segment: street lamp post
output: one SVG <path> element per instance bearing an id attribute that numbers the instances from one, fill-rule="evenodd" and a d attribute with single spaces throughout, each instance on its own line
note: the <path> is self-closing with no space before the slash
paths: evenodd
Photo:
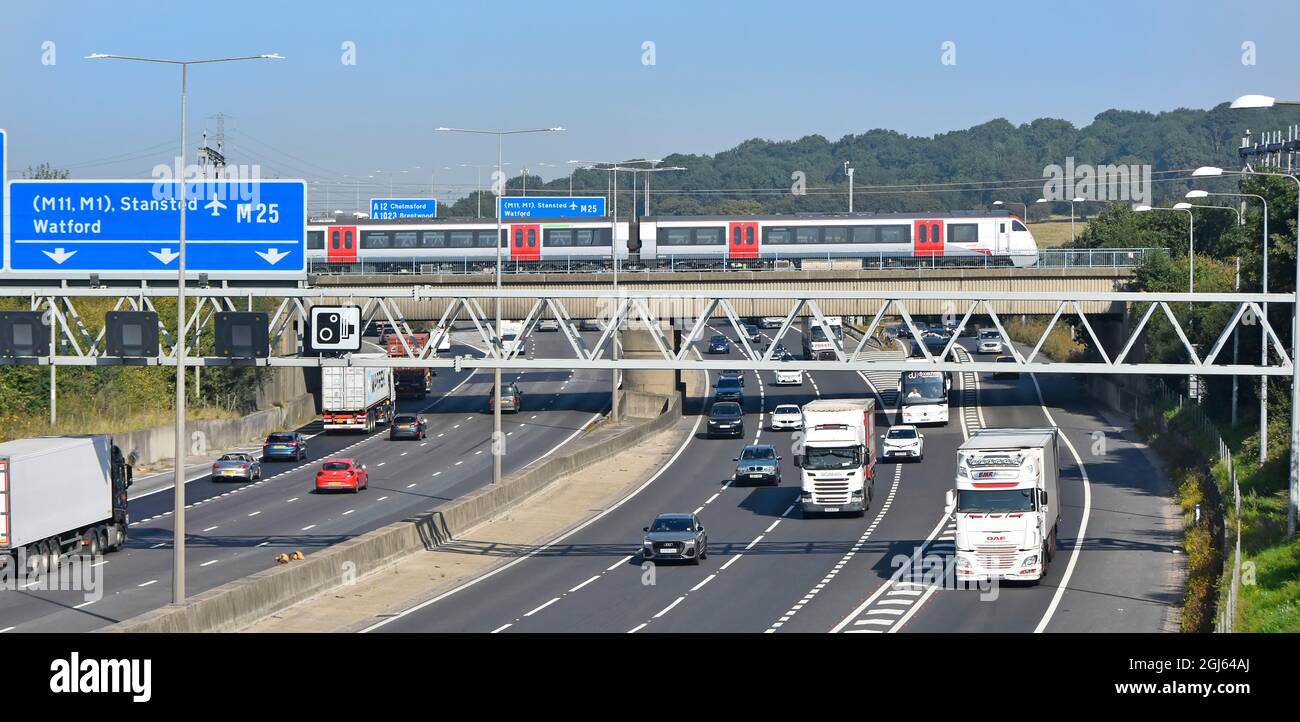
<path id="1" fill-rule="evenodd" d="M 853 213 L 854 203 L 853 205 L 854 187 L 854 168 L 851 166 L 849 161 L 844 161 L 844 169 L 848 179 L 849 193 L 848 192 L 849 209 L 848 207 L 849 213 Z"/>
<path id="2" fill-rule="evenodd" d="M 500 210 L 500 197 L 496 196 L 497 201 L 495 255 L 496 266 L 495 273 L 495 284 L 498 294 L 494 301 L 495 329 L 493 342 L 499 359 L 503 350 L 501 339 L 502 330 L 500 293 L 502 285 L 502 222 Z M 494 426 L 492 442 L 493 468 L 493 483 L 500 483 L 502 474 L 502 451 L 501 447 L 503 436 L 501 432 L 501 386 L 502 380 L 501 369 L 498 365 L 494 370 L 493 412 Z M 504 136 L 520 134 L 564 131 L 562 127 L 515 130 L 490 130 L 437 127 L 435 132 L 453 132 L 496 136 L 498 142 L 497 179 L 502 185 L 502 191 L 504 196 L 504 183 L 502 155 Z"/>
<path id="3" fill-rule="evenodd" d="M 1209 192 L 1198 190 L 1188 192 L 1186 198 L 1196 198 L 1210 196 L 1252 198 L 1259 200 L 1263 206 L 1262 224 L 1263 234 L 1262 273 L 1262 292 L 1268 294 L 1268 225 L 1269 217 L 1267 199 L 1262 195 L 1243 193 Z M 1267 459 L 1267 398 L 1268 388 L 1266 376 L 1260 376 L 1259 411 L 1260 436 L 1258 462 L 1262 465 Z M 1261 365 L 1267 365 L 1268 358 L 1267 334 L 1261 322 Z M 1264 318 L 1267 318 L 1269 303 L 1265 302 L 1262 309 Z"/>
<path id="4" fill-rule="evenodd" d="M 477 164 L 461 163 L 459 167 L 471 167 L 476 169 L 476 217 L 481 219 L 481 199 L 482 195 L 481 174 L 482 168 L 491 168 L 496 167 L 491 164 Z M 501 165 L 511 165 L 511 163 L 505 163 Z"/>
<path id="5" fill-rule="evenodd" d="M 1024 208 L 1024 218 L 1022 219 L 1027 225 L 1028 221 L 1028 204 L 1021 202 L 1016 202 Z M 997 206 L 1006 205 L 1006 202 L 1000 200 L 996 200 L 991 204 Z"/>
<path id="6" fill-rule="evenodd" d="M 1300 361 L 1297 357 L 1300 353 L 1300 315 L 1297 311 L 1300 306 L 1300 254 L 1296 254 L 1296 299 L 1293 304 L 1292 333 L 1292 360 L 1291 439 L 1289 491 L 1287 529 L 1288 538 L 1294 536 L 1296 531 L 1297 502 L 1300 498 Z M 1215 177 L 1225 175 L 1250 175 L 1268 177 L 1288 178 L 1297 184 L 1297 233 L 1300 234 L 1300 178 L 1288 174 L 1257 171 L 1226 171 L 1221 168 L 1208 166 L 1195 169 L 1192 177 Z M 1243 96 L 1232 103 L 1233 108 L 1255 107 L 1267 107 L 1275 104 L 1300 104 L 1300 101 L 1277 101 L 1266 96 Z M 1266 101 L 1267 105 L 1251 104 Z"/>
<path id="7" fill-rule="evenodd" d="M 192 65 L 263 59 L 284 59 L 278 53 L 193 60 L 179 60 L 95 53 L 85 58 L 133 61 L 181 66 L 180 117 L 180 153 L 177 183 L 179 207 L 178 270 L 176 349 L 175 402 L 174 516 L 173 571 L 173 604 L 179 604 L 185 600 L 185 471 L 186 446 L 185 423 L 185 395 L 186 317 L 185 273 L 186 251 L 186 191 L 185 172 L 187 161 L 187 68 Z"/>

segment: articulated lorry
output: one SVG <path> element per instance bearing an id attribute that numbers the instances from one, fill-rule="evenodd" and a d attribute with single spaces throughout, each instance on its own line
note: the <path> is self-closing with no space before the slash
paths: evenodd
<path id="1" fill-rule="evenodd" d="M 521 321 L 501 320 L 501 340 L 502 350 L 504 354 L 510 354 L 513 350 L 516 344 L 520 343 L 520 337 L 524 330 L 524 323 Z"/>
<path id="2" fill-rule="evenodd" d="M 109 435 L 30 437 L 0 443 L 0 566 L 21 564 L 28 576 L 38 576 L 56 567 L 62 553 L 77 552 L 92 556 L 121 549 L 126 543 L 129 523 L 127 508 L 127 489 L 132 483 L 132 468 Z"/>
<path id="3" fill-rule="evenodd" d="M 392 370 L 385 367 L 327 367 L 322 368 L 322 395 L 323 427 L 326 432 L 345 430 L 372 432 L 377 425 L 390 423 L 395 412 L 396 394 Z M 386 358 L 387 354 L 356 354 L 353 359 L 372 357 Z"/>
<path id="4" fill-rule="evenodd" d="M 837 358 L 835 349 L 836 343 L 843 345 L 843 328 L 842 317 L 834 316 L 827 316 L 823 317 L 834 338 L 828 337 L 821 324 L 812 316 L 803 316 L 801 323 L 801 330 L 803 353 L 805 358 L 811 360 L 833 360 Z"/>
<path id="5" fill-rule="evenodd" d="M 432 385 L 435 372 L 429 368 L 398 368 L 393 370 L 393 374 L 397 398 L 415 398 L 424 399 L 432 390 Z M 404 335 L 411 354 L 415 354 L 416 358 L 428 358 L 434 355 L 432 348 L 427 354 L 421 355 L 430 339 L 430 332 L 417 332 Z M 390 335 L 387 344 L 388 357 L 405 358 L 409 356 L 407 350 L 402 344 L 402 335 Z"/>
<path id="6" fill-rule="evenodd" d="M 815 400 L 802 407 L 802 449 L 796 447 L 795 463 L 801 470 L 801 508 L 804 514 L 852 512 L 862 516 L 869 509 L 873 494 L 875 457 L 871 440 L 875 438 L 875 402 L 871 399 L 847 399 L 843 400 Z"/>
<path id="7" fill-rule="evenodd" d="M 1043 577 L 1055 552 L 1061 503 L 1057 446 L 1058 429 L 1050 427 L 1025 429 L 986 429 L 977 431 L 959 447 L 955 491 L 948 491 L 948 505 L 954 512 L 956 523 L 956 581 L 1015 580 L 1036 581 Z"/>

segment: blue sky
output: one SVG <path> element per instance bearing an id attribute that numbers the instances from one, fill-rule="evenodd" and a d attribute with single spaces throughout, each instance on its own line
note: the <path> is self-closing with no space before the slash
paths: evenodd
<path id="1" fill-rule="evenodd" d="M 475 182 L 474 171 L 459 165 L 495 161 L 495 144 L 489 139 L 433 134 L 436 126 L 517 128 L 562 125 L 568 132 L 509 138 L 505 160 L 549 178 L 564 174 L 565 160 L 660 156 L 670 152 L 716 153 L 748 138 L 792 139 L 815 133 L 832 139 L 880 126 L 913 135 L 930 135 L 1004 117 L 1017 124 L 1048 115 L 1083 125 L 1108 108 L 1160 111 L 1180 107 L 1206 108 L 1246 92 L 1300 97 L 1300 48 L 1285 33 L 1300 21 L 1300 4 L 1292 2 L 921 2 L 550 2 L 226 0 L 220 3 L 83 0 L 6 3 L 0 28 L 0 126 L 9 130 L 10 176 L 42 160 L 71 169 L 75 177 L 141 177 L 176 153 L 180 71 L 162 66 L 81 59 L 91 51 L 186 58 L 278 51 L 288 59 L 193 68 L 190 77 L 190 148 L 215 112 L 225 112 L 231 162 L 260 162 L 264 174 L 340 183 L 389 170 L 400 192 L 436 180 L 440 196 L 460 195 Z M 1241 45 L 1254 42 L 1258 64 L 1243 66 Z M 945 41 L 956 43 L 956 65 L 941 63 Z M 344 42 L 356 43 L 356 65 L 342 64 Z M 56 64 L 42 64 L 44 42 L 54 42 Z M 645 42 L 654 42 L 655 65 L 642 64 Z"/>

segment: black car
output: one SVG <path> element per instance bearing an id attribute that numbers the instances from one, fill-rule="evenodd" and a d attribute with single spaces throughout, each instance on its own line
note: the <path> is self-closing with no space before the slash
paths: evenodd
<path id="1" fill-rule="evenodd" d="M 733 401 L 725 401 L 713 404 L 708 417 L 707 434 L 710 438 L 718 436 L 726 436 L 739 437 L 744 435 L 744 414 L 740 404 Z"/>
<path id="2" fill-rule="evenodd" d="M 787 350 L 783 343 L 778 341 L 773 344 L 770 357 L 773 359 L 780 360 L 789 355 Z"/>
<path id="3" fill-rule="evenodd" d="M 737 370 L 725 369 L 720 371 L 719 372 L 719 382 L 727 380 L 736 380 L 743 388 L 744 384 L 744 372 Z"/>
<path id="4" fill-rule="evenodd" d="M 716 402 L 732 402 L 743 403 L 743 387 L 739 379 L 735 378 L 724 378 L 719 381 L 715 387 L 713 400 Z"/>
<path id="5" fill-rule="evenodd" d="M 1019 378 L 1019 372 L 1015 370 L 1009 370 L 1007 371 L 996 371 L 992 373 L 992 378 Z M 999 364 L 1016 364 L 1017 362 L 1013 356 L 997 356 L 994 361 Z"/>
<path id="6" fill-rule="evenodd" d="M 298 432 L 274 432 L 268 436 L 264 443 L 262 451 L 262 461 L 269 461 L 278 459 L 283 460 L 299 461 L 308 458 L 307 442 L 304 436 Z"/>
<path id="7" fill-rule="evenodd" d="M 742 327 L 747 339 L 751 343 L 757 343 L 762 339 L 762 335 L 758 327 L 753 324 L 743 324 Z"/>
<path id="8" fill-rule="evenodd" d="M 421 440 L 427 437 L 428 424 L 426 418 L 413 414 L 397 414 L 390 425 L 389 439 L 394 440 L 402 438 Z"/>

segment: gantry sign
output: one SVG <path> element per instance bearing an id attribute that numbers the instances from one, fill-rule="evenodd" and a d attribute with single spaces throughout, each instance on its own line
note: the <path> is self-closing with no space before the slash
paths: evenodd
<path id="1" fill-rule="evenodd" d="M 1231 293 L 1047 293 L 891 291 L 726 291 L 554 290 L 334 287 L 328 288 L 196 288 L 189 292 L 196 301 L 179 339 L 186 344 L 185 366 L 259 365 L 293 367 L 332 366 L 535 369 L 569 368 L 794 370 L 819 371 L 915 370 L 921 361 L 937 370 L 983 372 L 1291 376 L 1293 359 L 1262 311 L 1265 304 L 1295 305 L 1291 294 Z M 276 305 L 269 327 L 273 348 L 287 333 L 300 334 L 315 305 L 357 305 L 366 323 L 385 321 L 398 331 L 402 355 L 349 354 L 333 357 L 282 355 L 256 359 L 194 356 L 197 337 L 218 312 L 251 309 L 258 298 Z M 154 310 L 154 300 L 176 295 L 165 288 L 36 288 L 4 289 L 1 294 L 29 298 L 31 310 L 44 311 L 56 334 L 66 340 L 65 353 L 12 359 L 14 363 L 69 365 L 117 365 L 125 360 L 106 354 L 103 331 L 92 337 L 76 307 L 78 300 L 116 298 L 115 310 Z M 744 334 L 737 303 L 760 302 L 784 307 L 778 339 L 803 318 L 822 328 L 834 343 L 834 360 L 776 360 L 773 345 L 760 350 Z M 942 303 L 961 329 L 980 314 L 988 316 L 1015 363 L 959 362 L 952 353 L 960 330 L 937 355 L 926 349 L 912 309 Z M 1076 315 L 1102 357 L 1096 362 L 1048 362 L 1040 352 L 1050 331 L 1067 315 Z M 1202 355 L 1192 344 L 1170 304 L 1226 304 L 1234 310 L 1211 348 Z M 1028 354 L 1018 351 L 1007 333 L 997 307 L 1028 300 L 1057 311 Z M 1130 360 L 1136 343 L 1156 315 L 1166 318 L 1188 356 L 1180 363 L 1144 363 Z M 897 318 L 925 359 L 868 360 L 862 352 L 885 318 Z M 1217 363 L 1235 328 L 1248 326 L 1262 332 L 1277 358 L 1276 363 Z M 1084 307 L 1126 308 L 1138 319 L 1118 348 L 1105 349 L 1084 311 Z M 674 343 L 673 334 L 688 342 L 727 326 L 735 331 L 742 358 L 710 360 L 693 357 L 688 343 Z M 847 343 L 831 332 L 823 307 L 848 302 L 875 311 L 863 314 L 865 334 Z M 630 325 L 647 331 L 659 353 L 615 359 L 610 351 L 615 331 Z M 549 356 L 520 352 L 543 319 L 556 320 L 568 352 Z M 514 317 L 524 326 L 515 343 L 503 345 L 485 307 L 497 300 L 528 310 Z M 412 326 L 400 309 L 413 303 L 435 310 L 431 335 L 422 348 L 408 342 Z M 466 330 L 473 352 L 441 357 L 435 351 L 456 326 Z M 160 355 L 143 363 L 175 366 L 178 337 L 162 327 Z M 599 332 L 584 334 L 568 308 L 579 305 L 597 312 L 581 316 L 598 320 Z"/>

